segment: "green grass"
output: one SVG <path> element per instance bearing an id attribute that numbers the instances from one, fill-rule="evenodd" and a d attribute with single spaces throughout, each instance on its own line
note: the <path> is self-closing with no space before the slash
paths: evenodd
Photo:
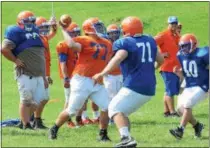
<path id="1" fill-rule="evenodd" d="M 81 26 L 82 22 L 89 17 L 98 16 L 107 25 L 111 23 L 115 23 L 120 24 L 120 21 L 125 17 L 131 15 L 139 16 L 143 20 L 145 33 L 155 35 L 167 27 L 167 17 L 171 15 L 177 15 L 183 26 L 183 33 L 192 32 L 198 37 L 201 46 L 208 44 L 208 2 L 57 2 L 53 4 L 57 19 L 61 14 L 68 13 L 72 16 L 73 20 L 77 22 Z M 208 147 L 209 143 L 209 118 L 208 110 L 209 112 L 208 100 L 204 101 L 195 107 L 194 113 L 197 118 L 206 125 L 202 139 L 193 139 L 193 130 L 190 125 L 186 127 L 184 138 L 180 141 L 178 141 L 171 136 L 168 131 L 171 128 L 176 127 L 179 123 L 179 118 L 165 118 L 162 116 L 163 106 L 162 96 L 164 92 L 163 82 L 159 74 L 157 72 L 157 91 L 156 95 L 149 103 L 145 105 L 136 112 L 130 116 L 132 127 L 132 131 L 131 132 L 138 142 L 138 146 L 143 147 Z M 109 129 L 109 134 L 112 141 L 111 143 L 98 143 L 96 139 L 98 132 L 98 126 L 89 126 L 78 129 L 68 129 L 65 125 L 59 130 L 58 140 L 54 141 L 47 140 L 47 131 L 24 131 L 14 128 L 2 128 L 2 146 L 7 147 L 65 147 L 76 146 L 85 147 L 104 147 L 113 146 L 119 139 L 119 135 L 115 126 L 111 126 Z M 18 111 L 19 97 L 15 80 L 13 78 L 13 63 L 6 61 L 3 57 L 2 64 L 2 119 L 16 118 L 19 116 Z M 57 35 L 50 43 L 52 58 L 52 77 L 54 80 L 54 84 L 50 87 L 51 99 L 59 99 L 59 102 L 47 104 L 43 116 L 45 124 L 50 127 L 54 122 L 59 113 L 63 109 L 64 97 L 62 84 L 59 78 L 57 64 L 57 59 L 55 47 L 58 41 L 62 40 L 62 36 L 60 32 Z M 51 2 L 2 2 L 2 28 L 4 32 L 6 26 L 16 23 L 16 17 L 19 12 L 26 9 L 33 11 L 38 16 L 42 15 L 43 16 L 49 18 L 51 14 Z M 92 116 L 91 112 L 89 110 L 89 116 Z"/>

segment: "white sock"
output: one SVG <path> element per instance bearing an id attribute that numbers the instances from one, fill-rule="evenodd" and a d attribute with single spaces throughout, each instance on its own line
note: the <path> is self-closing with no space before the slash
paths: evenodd
<path id="1" fill-rule="evenodd" d="M 124 136 L 129 137 L 130 135 L 129 131 L 127 126 L 120 128 L 119 130 L 121 138 Z"/>
<path id="2" fill-rule="evenodd" d="M 84 120 L 88 118 L 87 111 L 83 111 L 82 114 L 82 120 Z"/>
<path id="3" fill-rule="evenodd" d="M 93 111 L 93 119 L 98 119 L 100 115 L 99 111 Z"/>

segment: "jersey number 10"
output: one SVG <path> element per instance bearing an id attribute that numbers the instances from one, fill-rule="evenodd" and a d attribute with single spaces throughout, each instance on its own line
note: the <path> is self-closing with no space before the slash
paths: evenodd
<path id="1" fill-rule="evenodd" d="M 186 74 L 187 77 L 194 77 L 194 78 L 198 77 L 198 71 L 196 62 L 194 60 L 192 61 L 187 62 L 185 59 L 183 62 L 183 69 Z"/>
<path id="2" fill-rule="evenodd" d="M 148 57 L 147 63 L 148 62 L 153 62 L 153 60 L 151 56 L 151 46 L 149 42 L 146 42 L 146 44 L 143 42 L 139 42 L 141 43 L 136 43 L 136 44 L 138 48 L 142 48 L 142 55 L 141 62 L 143 63 L 147 62 L 146 61 L 145 55 L 147 51 Z"/>

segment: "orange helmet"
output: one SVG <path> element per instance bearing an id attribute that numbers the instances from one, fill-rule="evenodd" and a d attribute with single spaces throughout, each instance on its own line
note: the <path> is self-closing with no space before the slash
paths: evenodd
<path id="1" fill-rule="evenodd" d="M 41 16 L 36 18 L 36 22 L 35 23 L 37 27 L 45 25 L 47 23 L 47 19 Z"/>
<path id="2" fill-rule="evenodd" d="M 34 12 L 28 11 L 23 11 L 19 13 L 17 17 L 17 23 L 19 26 L 27 31 L 31 31 L 34 26 L 35 20 L 36 22 L 36 18 L 33 13 Z"/>
<path id="3" fill-rule="evenodd" d="M 187 33 L 189 34 L 184 34 L 180 39 L 179 44 L 180 50 L 182 54 L 187 54 L 191 53 L 197 48 L 198 44 L 198 42 L 196 36 L 193 34 L 191 34 Z"/>
<path id="4" fill-rule="evenodd" d="M 87 34 L 105 34 L 106 31 L 104 26 L 103 22 L 102 22 L 97 18 L 90 18 L 86 20 L 85 20 L 82 26 L 83 28 L 84 33 Z"/>
<path id="5" fill-rule="evenodd" d="M 119 39 L 120 35 L 120 29 L 116 24 L 112 24 L 108 26 L 107 29 L 107 34 L 109 39 L 113 42 L 118 39 Z"/>
<path id="6" fill-rule="evenodd" d="M 41 17 L 37 17 L 36 20 L 35 25 L 36 23 L 36 25 L 39 29 L 39 33 L 42 35 L 47 35 L 49 33 L 50 29 L 50 23 L 46 20 L 48 19 L 43 18 L 45 17 L 39 16 Z"/>
<path id="7" fill-rule="evenodd" d="M 72 37 L 75 37 L 81 35 L 81 31 L 78 25 L 74 22 L 72 22 L 66 29 L 67 33 Z"/>
<path id="8" fill-rule="evenodd" d="M 121 26 L 121 28 L 124 36 L 134 36 L 138 34 L 142 34 L 143 32 L 143 24 L 141 20 L 137 17 L 133 16 L 131 16 L 126 18 L 122 21 Z"/>
<path id="9" fill-rule="evenodd" d="M 34 12 L 28 11 L 23 11 L 19 13 L 17 17 L 17 24 L 20 25 L 26 23 L 23 21 L 31 21 L 35 23 L 36 18 L 35 17 L 33 13 Z"/>

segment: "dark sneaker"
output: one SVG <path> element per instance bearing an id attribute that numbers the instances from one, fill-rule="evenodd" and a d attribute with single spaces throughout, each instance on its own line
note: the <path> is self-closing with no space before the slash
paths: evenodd
<path id="1" fill-rule="evenodd" d="M 58 130 L 56 130 L 53 126 L 51 129 L 50 127 L 49 133 L 49 137 L 48 138 L 53 140 L 56 139 L 57 139 L 57 134 Z"/>
<path id="2" fill-rule="evenodd" d="M 176 138 L 180 140 L 181 139 L 182 139 L 184 131 L 183 133 L 183 130 L 181 128 L 177 127 L 176 129 L 170 129 L 169 132 Z"/>
<path id="3" fill-rule="evenodd" d="M 126 148 L 124 147 L 129 148 L 135 148 L 137 146 L 137 142 L 133 139 L 135 138 L 133 138 L 129 136 L 130 137 L 123 137 L 121 138 L 121 142 L 115 145 L 116 148 Z"/>
<path id="4" fill-rule="evenodd" d="M 170 116 L 170 112 L 164 112 L 164 117 L 169 117 Z"/>
<path id="5" fill-rule="evenodd" d="M 35 119 L 34 124 L 33 128 L 34 126 L 34 129 L 47 129 L 49 128 L 43 125 L 42 119 L 38 118 L 39 119 Z"/>
<path id="6" fill-rule="evenodd" d="M 202 130 L 204 129 L 204 125 L 201 123 L 197 122 L 197 124 L 193 127 L 195 132 L 195 137 L 197 138 L 201 137 Z"/>
<path id="7" fill-rule="evenodd" d="M 107 129 L 102 129 L 101 131 L 100 129 L 99 137 L 98 141 L 107 142 L 111 141 L 109 137 L 108 138 Z"/>
<path id="8" fill-rule="evenodd" d="M 25 124 L 27 125 L 23 125 L 22 129 L 25 129 L 34 130 L 30 123 Z"/>
<path id="9" fill-rule="evenodd" d="M 172 117 L 180 117 L 180 115 L 176 112 L 172 113 L 171 112 L 169 116 Z"/>
<path id="10" fill-rule="evenodd" d="M 23 124 L 21 120 L 20 123 L 19 123 L 15 126 L 21 129 L 23 129 Z"/>

